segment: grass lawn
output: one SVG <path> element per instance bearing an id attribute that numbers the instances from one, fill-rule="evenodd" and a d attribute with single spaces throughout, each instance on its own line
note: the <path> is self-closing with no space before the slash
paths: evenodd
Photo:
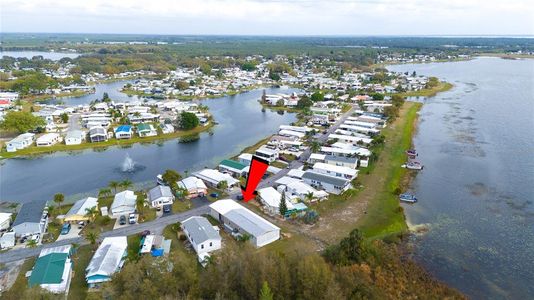
<path id="1" fill-rule="evenodd" d="M 137 195 L 139 202 L 142 198 L 142 203 L 145 205 L 139 206 L 141 205 L 137 205 L 137 210 L 139 214 L 139 219 L 138 221 L 139 223 L 151 221 L 155 219 L 156 219 L 156 209 L 151 208 L 147 203 L 145 200 L 146 199 L 146 195 L 143 191 L 139 191 L 134 193 Z"/>
<path id="2" fill-rule="evenodd" d="M 437 93 L 447 91 L 449 90 L 454 86 L 450 83 L 441 81 L 437 86 L 432 88 L 424 89 L 417 91 L 412 91 L 398 94 L 404 97 L 417 96 L 431 97 L 436 95 Z"/>
<path id="3" fill-rule="evenodd" d="M 277 168 L 284 169 L 286 168 L 288 164 L 286 163 L 284 163 L 280 161 L 273 161 L 275 162 L 271 162 L 270 165 Z"/>
<path id="4" fill-rule="evenodd" d="M 85 245 L 78 248 L 72 257 L 73 265 L 73 275 L 68 296 L 68 299 L 85 299 L 87 295 L 88 286 L 85 280 L 85 269 L 88 265 L 94 253 L 93 246 L 89 245 Z"/>
<path id="5" fill-rule="evenodd" d="M 171 241 L 171 251 L 170 255 L 172 255 L 178 253 L 190 255 L 195 255 L 195 253 L 190 251 L 186 249 L 184 245 L 184 241 L 180 240 L 178 237 L 178 233 L 175 228 L 177 224 L 172 224 L 165 227 L 162 234 L 163 235 L 165 239 L 170 239 Z"/>
<path id="6" fill-rule="evenodd" d="M 19 272 L 19 273 L 14 283 L 10 289 L 2 294 L 2 299 L 11 300 L 15 300 L 22 299 L 22 296 L 28 287 L 28 281 L 25 276 L 26 272 L 32 269 L 35 263 L 36 258 L 27 259 L 22 265 Z"/>
<path id="7" fill-rule="evenodd" d="M 172 212 L 174 213 L 183 212 L 189 210 L 192 206 L 190 200 L 186 199 L 187 200 L 181 200 L 177 199 L 173 202 L 172 207 Z"/>
<path id="8" fill-rule="evenodd" d="M 350 190 L 339 196 L 331 195 L 328 200 L 315 204 L 310 204 L 310 208 L 315 209 L 319 212 L 320 219 L 317 224 L 305 230 L 290 227 L 291 232 L 297 232 L 316 240 L 323 241 L 328 244 L 336 243 L 342 238 L 346 236 L 355 228 L 359 228 L 367 238 L 374 239 L 400 233 L 406 230 L 405 218 L 396 195 L 392 194 L 396 187 L 400 187 L 403 176 L 407 170 L 400 167 L 406 160 L 405 150 L 410 148 L 412 135 L 420 104 L 411 102 L 406 102 L 400 112 L 399 118 L 381 132 L 385 137 L 385 144 L 373 150 L 380 154 L 378 160 L 371 163 L 370 167 L 361 169 L 357 181 L 362 187 L 357 190 Z"/>
<path id="9" fill-rule="evenodd" d="M 128 260 L 133 261 L 134 261 L 138 260 L 139 256 L 140 245 L 141 237 L 139 234 L 134 234 L 136 235 L 131 235 L 127 237 L 128 245 Z"/>
<path id="10" fill-rule="evenodd" d="M 385 132 L 386 136 L 386 145 L 380 156 L 379 160 L 387 163 L 386 167 L 381 165 L 376 167 L 374 174 L 369 176 L 381 177 L 386 180 L 377 181 L 375 185 L 366 187 L 376 189 L 375 195 L 369 203 L 367 210 L 367 214 L 357 223 L 365 236 L 372 238 L 380 238 L 406 230 L 405 217 L 397 196 L 393 192 L 397 187 L 401 188 L 401 181 L 407 170 L 400 167 L 406 160 L 405 150 L 411 148 L 412 136 L 415 130 L 415 123 L 417 119 L 417 113 L 421 107 L 421 103 L 414 103 L 406 102 L 404 109 L 404 115 L 395 129 L 391 129 Z M 368 182 L 364 181 L 364 185 Z"/>
<path id="11" fill-rule="evenodd" d="M 48 147 L 41 147 L 33 146 L 13 152 L 2 151 L 0 154 L 1 158 L 10 158 L 18 156 L 24 156 L 51 153 L 61 151 L 73 151 L 89 149 L 95 149 L 95 151 L 101 150 L 105 150 L 105 148 L 112 146 L 122 146 L 131 145 L 137 143 L 149 143 L 193 135 L 206 131 L 214 126 L 212 121 L 208 126 L 199 126 L 191 130 L 183 131 L 177 131 L 173 133 L 159 135 L 151 137 L 134 137 L 130 139 L 123 139 L 119 140 L 115 139 L 111 139 L 107 141 L 95 143 L 90 143 L 88 142 L 77 145 L 72 145 L 58 144 Z"/>

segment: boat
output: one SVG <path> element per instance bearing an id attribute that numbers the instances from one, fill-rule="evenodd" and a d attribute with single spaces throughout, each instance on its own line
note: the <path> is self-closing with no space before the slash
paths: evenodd
<path id="1" fill-rule="evenodd" d="M 413 203 L 417 202 L 417 198 L 414 195 L 405 193 L 399 195 L 399 200 L 403 202 L 412 203 Z"/>
<path id="2" fill-rule="evenodd" d="M 410 149 L 406 151 L 406 154 L 409 156 L 413 157 L 418 156 L 418 155 L 415 149 Z"/>
<path id="3" fill-rule="evenodd" d="M 403 165 L 402 166 L 402 167 L 413 170 L 422 170 L 424 168 L 422 164 L 416 161 L 410 161 Z"/>
<path id="4" fill-rule="evenodd" d="M 165 185 L 165 183 L 163 179 L 161 174 L 158 174 L 156 178 L 156 181 L 158 185 Z"/>

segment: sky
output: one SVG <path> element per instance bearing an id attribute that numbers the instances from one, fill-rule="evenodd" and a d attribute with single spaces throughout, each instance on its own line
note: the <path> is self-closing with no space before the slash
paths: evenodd
<path id="1" fill-rule="evenodd" d="M 0 32 L 103 33 L 221 35 L 442 35 L 534 35 L 534 5 L 531 0 L 334 0 L 327 1 L 309 0 L 105 0 L 0 0 Z"/>

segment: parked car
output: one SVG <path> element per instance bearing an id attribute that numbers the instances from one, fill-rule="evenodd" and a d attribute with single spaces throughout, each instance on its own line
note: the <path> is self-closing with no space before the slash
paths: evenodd
<path id="1" fill-rule="evenodd" d="M 170 205 L 164 205 L 163 208 L 163 212 L 166 213 L 170 213 L 172 209 L 172 206 Z"/>
<path id="2" fill-rule="evenodd" d="M 68 234 L 71 228 L 71 224 L 70 223 L 66 223 L 62 226 L 60 234 L 63 235 L 64 235 Z"/>
<path id="3" fill-rule="evenodd" d="M 84 225 L 85 227 L 85 222 L 84 221 L 80 221 L 79 223 L 78 221 L 78 229 L 83 229 Z"/>
<path id="4" fill-rule="evenodd" d="M 119 224 L 122 225 L 126 225 L 126 217 L 123 215 L 121 215 L 119 219 Z"/>
<path id="5" fill-rule="evenodd" d="M 129 216 L 129 224 L 135 224 L 137 220 L 136 215 L 137 214 L 131 213 Z"/>

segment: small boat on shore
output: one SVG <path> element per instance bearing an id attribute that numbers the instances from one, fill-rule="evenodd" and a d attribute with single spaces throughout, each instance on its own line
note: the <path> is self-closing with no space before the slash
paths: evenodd
<path id="1" fill-rule="evenodd" d="M 417 202 L 417 198 L 413 195 L 412 194 L 404 193 L 399 195 L 399 200 L 403 202 L 410 203 L 415 203 Z"/>
<path id="2" fill-rule="evenodd" d="M 165 185 L 165 183 L 163 179 L 161 174 L 158 174 L 156 178 L 156 181 L 158 185 Z"/>
<path id="3" fill-rule="evenodd" d="M 406 151 L 406 154 L 411 157 L 415 157 L 418 156 L 418 155 L 415 149 L 410 149 Z"/>
<path id="4" fill-rule="evenodd" d="M 401 166 L 401 167 L 413 170 L 421 170 L 425 167 L 419 162 L 415 161 L 410 161 L 405 164 Z"/>

